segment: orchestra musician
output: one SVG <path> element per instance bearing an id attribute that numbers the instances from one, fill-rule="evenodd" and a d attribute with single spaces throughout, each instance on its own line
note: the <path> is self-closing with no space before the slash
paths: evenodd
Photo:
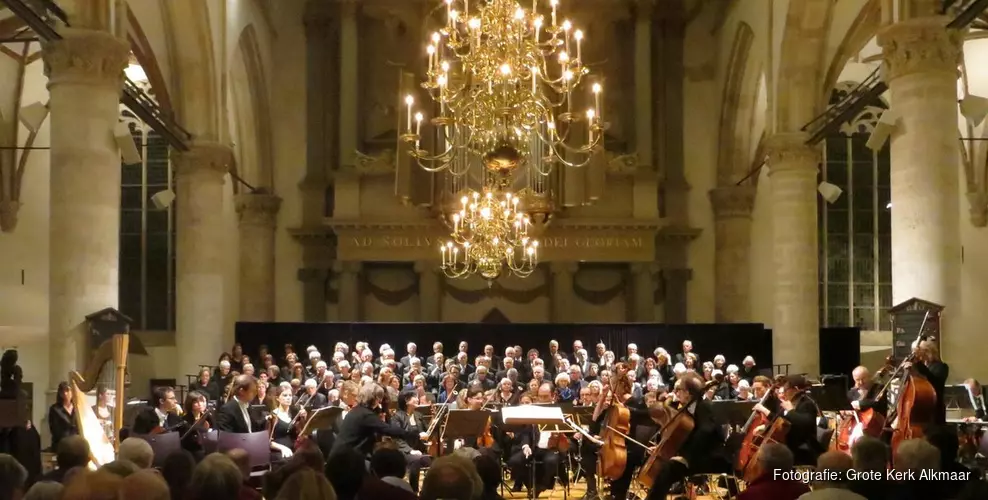
<path id="1" fill-rule="evenodd" d="M 304 393 L 298 397 L 299 402 L 307 408 L 317 410 L 327 406 L 328 402 L 327 397 L 318 391 L 318 384 L 314 378 L 308 378 L 304 384 Z"/>
<path id="2" fill-rule="evenodd" d="M 512 472 L 512 477 L 516 478 L 514 489 L 519 491 L 521 483 L 516 479 L 523 478 L 526 486 L 530 489 L 534 488 L 536 499 L 542 491 L 550 489 L 559 469 L 560 457 L 557 449 L 549 447 L 554 433 L 546 431 L 540 431 L 537 426 L 526 426 L 512 437 L 512 452 L 507 464 Z M 541 404 L 550 404 L 554 402 L 553 389 L 551 383 L 544 383 L 538 388 L 536 403 Z M 535 471 L 541 473 L 534 485 L 531 484 L 533 480 L 531 469 L 531 463 L 533 459 L 540 463 L 540 470 Z M 558 439 L 569 439 L 565 436 L 559 436 Z"/>
<path id="3" fill-rule="evenodd" d="M 854 385 L 848 392 L 848 398 L 853 409 L 857 411 L 864 411 L 870 409 L 874 409 L 883 415 L 887 414 L 888 401 L 887 398 L 876 399 L 881 387 L 872 380 L 869 370 L 863 366 L 859 366 L 852 371 L 852 377 Z"/>
<path id="4" fill-rule="evenodd" d="M 816 404 L 806 392 L 811 385 L 803 375 L 787 375 L 781 387 L 779 415 L 775 415 L 762 404 L 756 404 L 753 409 L 762 413 L 771 420 L 776 416 L 786 419 L 790 425 L 789 431 L 786 435 L 786 444 L 793 453 L 796 465 L 816 465 L 817 457 L 824 451 L 817 437 L 816 430 L 819 411 Z M 755 432 L 764 432 L 763 425 Z"/>
<path id="5" fill-rule="evenodd" d="M 112 421 L 113 409 L 110 405 L 112 401 L 112 396 L 104 385 L 100 384 L 96 388 L 97 394 L 96 403 L 91 407 L 94 414 L 107 436 L 111 441 L 114 439 Z"/>
<path id="6" fill-rule="evenodd" d="M 60 382 L 57 388 L 55 403 L 49 408 L 47 419 L 51 436 L 52 449 L 57 450 L 58 443 L 65 437 L 72 435 L 78 435 L 79 431 L 75 415 L 76 409 L 75 409 L 70 388 L 68 382 Z"/>
<path id="7" fill-rule="evenodd" d="M 136 416 L 133 428 L 134 434 L 154 434 L 170 432 L 177 430 L 183 426 L 183 421 L 175 412 L 179 408 L 173 388 L 161 386 L 154 389 L 151 406 L 143 410 Z"/>
<path id="8" fill-rule="evenodd" d="M 694 373 L 687 373 L 682 376 L 675 386 L 674 396 L 678 404 L 683 410 L 690 412 L 694 421 L 694 427 L 678 450 L 678 454 L 662 466 L 645 500 L 665 500 L 672 486 L 692 474 L 711 472 L 715 467 L 715 458 L 721 455 L 717 452 L 723 447 L 723 440 L 719 427 L 714 418 L 713 403 L 703 397 L 706 385 L 701 377 Z"/>
<path id="9" fill-rule="evenodd" d="M 413 391 L 407 391 L 399 394 L 398 405 L 398 410 L 391 419 L 391 425 L 407 433 L 415 433 L 424 435 L 427 428 L 425 424 L 416 413 L 419 403 L 419 397 Z M 399 438 L 394 441 L 399 449 L 405 456 L 409 479 L 409 483 L 414 493 L 418 494 L 421 473 L 421 469 L 431 465 L 433 457 L 423 453 L 421 442 L 412 442 Z"/>
<path id="10" fill-rule="evenodd" d="M 197 391 L 190 391 L 185 398 L 184 407 L 188 410 L 182 418 L 184 423 L 183 427 L 184 438 L 181 443 L 182 447 L 191 453 L 198 463 L 204 457 L 203 436 L 215 426 L 212 415 L 207 414 L 207 402 L 206 395 Z"/>
<path id="11" fill-rule="evenodd" d="M 635 436 L 639 434 L 638 425 L 653 425 L 648 409 L 643 397 L 633 395 L 632 388 L 631 372 L 624 362 L 614 364 L 609 383 L 610 396 L 605 401 L 597 403 L 605 405 L 603 409 L 599 411 L 600 415 L 591 425 L 590 432 L 598 436 L 604 431 L 603 426 L 608 420 L 607 414 L 614 403 L 621 403 L 629 409 L 630 415 L 630 429 L 629 436 Z M 621 477 L 611 483 L 611 497 L 616 498 L 622 498 L 626 497 L 636 470 L 644 461 L 646 451 L 637 444 L 626 442 L 627 455 L 626 466 Z M 596 482 L 597 458 L 596 453 L 584 453 L 583 469 L 587 474 L 588 485 Z"/>
<path id="12" fill-rule="evenodd" d="M 360 388 L 358 395 L 358 405 L 350 410 L 344 418 L 333 446 L 333 452 L 351 447 L 361 452 L 365 457 L 369 457 L 378 438 L 382 435 L 405 439 L 408 443 L 416 443 L 428 438 L 422 433 L 403 430 L 388 424 L 381 419 L 380 413 L 385 395 L 385 389 L 376 383 L 370 383 Z"/>
<path id="13" fill-rule="evenodd" d="M 751 389 L 754 400 L 759 401 L 764 397 L 766 392 L 773 386 L 772 379 L 763 375 L 758 375 L 753 378 L 751 384 Z"/>
<path id="14" fill-rule="evenodd" d="M 986 413 L 983 390 L 981 385 L 975 378 L 965 379 L 964 384 L 972 395 L 975 413 L 973 420 L 982 421 L 986 420 Z"/>
<path id="15" fill-rule="evenodd" d="M 946 424 L 946 411 L 944 398 L 945 386 L 949 373 L 949 366 L 940 359 L 939 349 L 933 339 L 921 340 L 915 347 L 912 360 L 908 360 L 903 363 L 903 369 L 913 368 L 931 384 L 936 392 L 937 407 L 934 424 L 942 425 Z"/>
<path id="16" fill-rule="evenodd" d="M 263 419 L 253 414 L 250 408 L 250 402 L 256 398 L 257 392 L 257 382 L 251 375 L 238 375 L 232 381 L 232 394 L 229 400 L 217 410 L 214 417 L 217 430 L 222 432 L 243 433 L 257 432 L 264 429 Z"/>

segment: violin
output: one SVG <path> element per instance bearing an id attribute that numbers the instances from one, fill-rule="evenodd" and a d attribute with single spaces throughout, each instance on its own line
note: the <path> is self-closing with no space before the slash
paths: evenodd
<path id="1" fill-rule="evenodd" d="M 192 424 L 181 436 L 180 441 L 184 441 L 192 432 L 196 431 L 196 440 L 201 446 L 202 442 L 202 431 L 209 432 L 211 425 L 208 419 L 213 411 L 211 408 L 207 408 Z"/>

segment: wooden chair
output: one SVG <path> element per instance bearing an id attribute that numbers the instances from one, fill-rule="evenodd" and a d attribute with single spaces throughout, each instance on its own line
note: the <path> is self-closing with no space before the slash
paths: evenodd
<path id="1" fill-rule="evenodd" d="M 235 449 L 242 449 L 247 452 L 252 473 L 252 477 L 263 475 L 270 470 L 271 458 L 270 439 L 266 429 L 255 433 L 238 433 L 216 432 L 217 445 L 216 451 L 223 453 Z"/>
<path id="2" fill-rule="evenodd" d="M 146 441 L 152 448 L 154 455 L 153 466 L 160 469 L 169 455 L 181 449 L 180 432 L 167 432 L 160 434 L 134 434 L 129 437 L 137 438 Z"/>

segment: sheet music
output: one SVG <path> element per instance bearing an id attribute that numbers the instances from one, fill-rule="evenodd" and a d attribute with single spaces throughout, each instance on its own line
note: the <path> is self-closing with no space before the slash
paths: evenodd
<path id="1" fill-rule="evenodd" d="M 562 424 L 564 421 L 564 415 L 561 408 L 556 407 L 533 405 L 525 405 L 521 406 L 505 407 L 501 409 L 503 422 L 507 425 L 546 424 Z"/>

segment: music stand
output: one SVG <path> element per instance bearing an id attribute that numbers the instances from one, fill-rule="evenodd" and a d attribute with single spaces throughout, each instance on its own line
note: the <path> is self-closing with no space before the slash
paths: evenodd
<path id="1" fill-rule="evenodd" d="M 310 414 L 299 436 L 307 436 L 312 434 L 313 432 L 332 428 L 335 424 L 337 417 L 341 415 L 343 411 L 342 407 L 334 406 L 330 407 L 326 407 L 316 410 Z"/>
<path id="2" fill-rule="evenodd" d="M 578 425 L 590 426 L 593 422 L 594 406 L 574 406 L 571 413 L 574 422 Z"/>
<path id="3" fill-rule="evenodd" d="M 524 405 L 522 406 L 506 407 L 502 408 L 502 418 L 506 426 L 518 426 L 522 428 L 533 426 L 557 426 L 562 425 L 568 427 L 562 409 L 557 406 Z M 531 482 L 532 486 L 529 490 L 529 498 L 533 498 L 537 489 L 536 480 L 535 459 L 531 460 Z M 564 499 L 568 490 L 564 489 Z"/>
<path id="4" fill-rule="evenodd" d="M 712 401 L 712 414 L 716 423 L 723 426 L 725 425 L 729 426 L 733 429 L 741 427 L 746 423 L 752 412 L 756 402 L 752 401 Z"/>
<path id="5" fill-rule="evenodd" d="M 492 418 L 492 413 L 484 410 L 448 410 L 446 419 L 445 426 L 442 432 L 442 441 L 451 438 L 455 439 L 459 438 L 478 437 L 483 434 L 488 422 Z"/>
<path id="6" fill-rule="evenodd" d="M 818 407 L 821 412 L 829 412 L 852 411 L 853 409 L 847 397 L 846 393 L 841 392 L 841 386 L 829 384 L 827 385 L 819 384 L 811 386 L 809 393 L 812 399 L 816 402 Z"/>
<path id="7" fill-rule="evenodd" d="M 944 391 L 944 396 L 943 396 L 945 407 L 948 412 L 955 412 L 959 414 L 960 418 L 974 416 L 976 412 L 973 402 L 971 398 L 972 395 L 967 386 L 962 384 L 955 385 L 946 385 Z"/>

